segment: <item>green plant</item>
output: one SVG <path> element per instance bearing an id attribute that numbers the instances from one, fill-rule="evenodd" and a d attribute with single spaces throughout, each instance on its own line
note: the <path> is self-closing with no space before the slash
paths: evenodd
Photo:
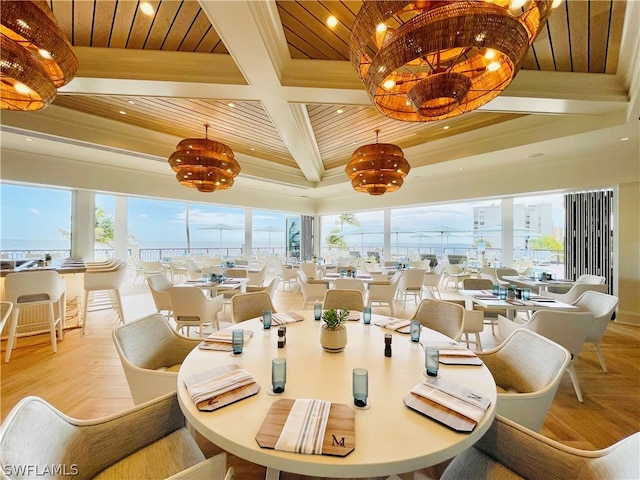
<path id="1" fill-rule="evenodd" d="M 343 309 L 329 309 L 323 312 L 322 318 L 327 328 L 331 330 L 335 330 L 344 324 L 349 314 L 349 310 Z"/>

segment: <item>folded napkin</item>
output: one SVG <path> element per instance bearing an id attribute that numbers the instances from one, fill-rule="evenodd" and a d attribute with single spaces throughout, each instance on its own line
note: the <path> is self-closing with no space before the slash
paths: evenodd
<path id="1" fill-rule="evenodd" d="M 292 312 L 283 312 L 279 313 L 274 313 L 272 316 L 272 324 L 277 326 L 278 325 L 283 325 L 298 322 L 304 320 L 304 318 L 302 315 Z"/>
<path id="2" fill-rule="evenodd" d="M 447 408 L 473 421 L 478 422 L 481 420 L 490 404 L 490 400 L 467 389 L 451 383 L 442 381 L 441 379 L 430 379 L 415 386 L 410 392 L 413 394 L 431 401 Z"/>
<path id="3" fill-rule="evenodd" d="M 227 284 L 237 284 L 241 283 L 241 281 L 237 280 L 226 280 L 222 283 Z"/>
<path id="4" fill-rule="evenodd" d="M 355 311 L 349 311 L 349 314 L 347 318 L 348 321 L 356 321 L 360 320 L 361 312 Z"/>
<path id="5" fill-rule="evenodd" d="M 476 357 L 475 353 L 465 347 L 461 345 L 453 345 L 449 346 L 439 347 L 439 356 L 460 357 Z"/>
<path id="6" fill-rule="evenodd" d="M 312 399 L 297 399 L 291 409 L 281 433 L 275 446 L 276 450 L 288 451 L 297 453 L 314 454 L 322 454 L 322 446 L 331 407 L 331 402 Z"/>
<path id="7" fill-rule="evenodd" d="M 255 382 L 255 378 L 243 369 L 238 368 L 227 372 L 217 374 L 212 371 L 212 376 L 207 376 L 203 374 L 204 379 L 199 381 L 193 382 L 185 380 L 185 385 L 193 401 L 199 408 L 215 402 L 216 398 L 221 395 L 251 384 Z"/>
<path id="8" fill-rule="evenodd" d="M 498 300 L 499 298 L 498 296 L 491 294 L 492 295 L 486 294 L 488 295 L 473 295 L 473 298 L 484 300 Z"/>
<path id="9" fill-rule="evenodd" d="M 396 319 L 390 317 L 386 319 L 378 319 L 374 321 L 374 325 L 378 326 L 401 333 L 410 333 L 410 320 Z"/>
<path id="10" fill-rule="evenodd" d="M 212 333 L 205 338 L 201 347 L 203 349 L 209 350 L 230 351 L 232 350 L 232 331 L 236 328 L 234 325 L 223 330 Z M 254 335 L 254 331 L 243 329 L 244 342 L 246 343 Z"/>

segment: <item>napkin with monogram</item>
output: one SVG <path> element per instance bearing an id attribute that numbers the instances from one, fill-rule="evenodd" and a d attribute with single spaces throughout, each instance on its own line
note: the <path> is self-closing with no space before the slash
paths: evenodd
<path id="1" fill-rule="evenodd" d="M 301 321 L 305 320 L 303 316 L 294 312 L 280 312 L 272 314 L 272 324 L 277 326 Z"/>
<path id="2" fill-rule="evenodd" d="M 389 330 L 395 331 L 399 333 L 408 334 L 410 333 L 410 320 L 396 319 L 390 317 L 386 319 L 376 319 L 373 323 L 378 326 L 382 327 Z"/>
<path id="3" fill-rule="evenodd" d="M 310 454 L 322 454 L 322 446 L 331 407 L 331 402 L 313 399 L 297 399 L 290 411 L 284 426 L 276 444 L 274 449 L 292 452 Z"/>

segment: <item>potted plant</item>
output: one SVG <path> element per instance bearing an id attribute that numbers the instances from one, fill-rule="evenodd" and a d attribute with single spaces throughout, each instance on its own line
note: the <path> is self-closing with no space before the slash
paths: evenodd
<path id="1" fill-rule="evenodd" d="M 324 311 L 322 317 L 323 323 L 321 331 L 320 342 L 324 350 L 331 353 L 337 353 L 343 351 L 347 342 L 347 331 L 344 324 L 349 315 L 349 311 L 345 309 L 329 309 Z"/>

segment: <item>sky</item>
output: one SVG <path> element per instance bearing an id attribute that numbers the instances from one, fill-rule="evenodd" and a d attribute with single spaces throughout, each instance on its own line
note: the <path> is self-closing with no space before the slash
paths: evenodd
<path id="1" fill-rule="evenodd" d="M 71 192 L 63 189 L 28 187 L 2 183 L 0 187 L 1 210 L 0 239 L 3 249 L 15 249 L 14 243 L 20 241 L 42 241 L 44 246 L 67 242 L 59 229 L 70 231 L 71 219 Z M 129 212 L 128 220 L 130 233 L 137 237 L 142 248 L 158 248 L 167 242 L 179 242 L 186 245 L 186 203 L 130 197 L 128 202 Z M 221 238 L 224 246 L 237 246 L 244 243 L 244 209 L 191 203 L 189 208 L 190 236 L 193 246 L 219 247 Z M 472 207 L 497 204 L 499 200 L 424 206 L 393 209 L 391 223 L 392 231 L 426 231 L 435 226 L 443 225 L 463 230 L 469 230 L 473 227 Z M 283 245 L 285 240 L 285 222 L 288 215 L 284 213 L 253 210 L 254 247 L 269 246 L 269 235 L 273 246 Z M 562 194 L 555 194 L 536 197 L 520 197 L 513 202 L 530 204 L 538 202 L 552 203 L 554 226 L 563 226 Z M 383 232 L 383 211 L 368 211 L 355 213 L 361 227 L 344 226 L 344 231 L 363 229 L 374 232 Z M 398 234 L 401 242 L 428 245 L 440 244 L 440 236 L 418 238 L 409 233 Z M 96 194 L 96 204 L 110 214 L 114 212 L 114 195 Z M 365 239 L 359 234 L 346 238 L 351 243 L 382 243 L 382 234 L 367 234 Z M 339 228 L 336 214 L 323 217 L 323 238 L 331 228 Z M 469 236 L 458 238 L 450 237 L 448 241 L 454 243 L 471 241 Z M 211 228 L 219 223 L 236 229 L 222 230 Z M 392 243 L 397 239 L 392 233 Z"/>

